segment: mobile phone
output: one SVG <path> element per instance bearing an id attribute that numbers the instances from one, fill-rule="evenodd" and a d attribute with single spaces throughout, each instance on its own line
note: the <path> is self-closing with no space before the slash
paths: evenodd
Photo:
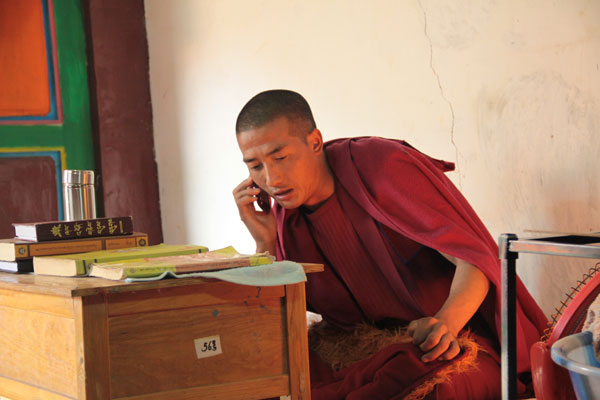
<path id="1" fill-rule="evenodd" d="M 265 212 L 269 212 L 271 208 L 271 200 L 267 192 L 260 188 L 257 184 L 253 182 L 251 186 L 260 189 L 260 192 L 257 197 L 257 203 L 260 209 Z"/>

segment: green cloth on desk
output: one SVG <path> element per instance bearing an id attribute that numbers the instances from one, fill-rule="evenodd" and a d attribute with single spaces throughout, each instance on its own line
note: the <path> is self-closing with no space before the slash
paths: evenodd
<path id="1" fill-rule="evenodd" d="M 306 275 L 301 265 L 297 263 L 289 261 L 280 261 L 270 264 L 255 266 L 234 268 L 222 270 L 192 273 L 186 274 L 175 274 L 168 271 L 154 277 L 142 278 L 127 278 L 126 282 L 132 282 L 158 280 L 168 277 L 181 278 L 191 277 L 214 278 L 221 280 L 238 284 L 253 286 L 277 286 L 287 284 L 292 284 L 306 281 Z"/>

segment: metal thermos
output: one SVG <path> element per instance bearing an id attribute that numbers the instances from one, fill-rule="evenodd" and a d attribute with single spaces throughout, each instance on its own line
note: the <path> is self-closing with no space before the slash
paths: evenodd
<path id="1" fill-rule="evenodd" d="M 67 221 L 90 219 L 96 218 L 96 210 L 94 186 L 94 172 L 90 170 L 63 170 L 63 190 L 64 212 L 64 220 Z"/>

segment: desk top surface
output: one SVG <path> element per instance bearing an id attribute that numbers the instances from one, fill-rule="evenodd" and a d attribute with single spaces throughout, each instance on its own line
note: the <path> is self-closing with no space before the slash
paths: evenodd
<path id="1" fill-rule="evenodd" d="M 20 291 L 70 297 L 86 296 L 104 292 L 110 293 L 145 290 L 152 289 L 205 284 L 211 282 L 217 281 L 216 279 L 196 278 L 167 279 L 143 282 L 129 282 L 90 277 L 64 277 L 30 274 L 13 274 L 0 272 L 0 289 L 16 290 Z M 301 263 L 306 273 L 323 271 L 323 264 Z"/>

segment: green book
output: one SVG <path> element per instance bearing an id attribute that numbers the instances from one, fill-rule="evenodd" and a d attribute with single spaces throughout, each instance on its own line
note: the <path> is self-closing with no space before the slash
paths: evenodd
<path id="1" fill-rule="evenodd" d="M 34 273 L 39 274 L 62 276 L 84 276 L 88 275 L 91 263 L 98 262 L 104 262 L 134 259 L 159 257 L 200 253 L 208 251 L 207 247 L 192 245 L 173 245 L 159 244 L 159 245 L 110 250 L 105 250 L 83 253 L 56 256 L 34 257 L 33 263 Z"/>
<path id="2" fill-rule="evenodd" d="M 223 249 L 201 253 L 150 258 L 124 260 L 120 261 L 95 263 L 91 265 L 90 275 L 107 279 L 120 280 L 130 278 L 145 278 L 157 276 L 167 271 L 177 275 L 191 273 L 261 265 L 274 263 L 275 258 L 267 253 L 248 255 L 238 253 L 232 246 Z"/>

